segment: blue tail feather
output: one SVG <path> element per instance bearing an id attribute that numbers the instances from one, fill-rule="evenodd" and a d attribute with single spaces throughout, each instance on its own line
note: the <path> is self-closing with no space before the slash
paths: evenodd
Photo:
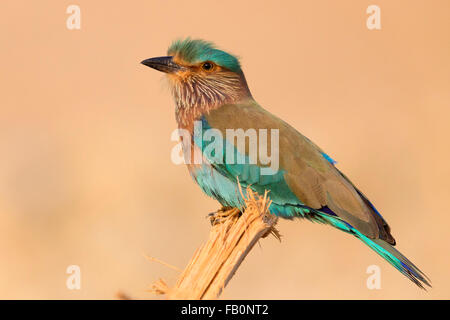
<path id="1" fill-rule="evenodd" d="M 361 233 L 349 224 L 337 217 L 318 212 L 319 219 L 321 219 L 339 229 L 352 234 L 363 242 L 388 262 L 419 287 L 425 290 L 424 284 L 431 287 L 430 280 L 427 276 L 400 252 L 387 242 L 381 239 L 371 239 Z"/>

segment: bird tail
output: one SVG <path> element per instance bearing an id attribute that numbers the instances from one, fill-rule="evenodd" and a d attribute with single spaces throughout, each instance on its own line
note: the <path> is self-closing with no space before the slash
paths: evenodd
<path id="1" fill-rule="evenodd" d="M 361 234 L 354 234 L 358 238 L 373 250 L 387 261 L 409 279 L 419 287 L 426 290 L 424 284 L 431 287 L 431 280 L 417 267 L 400 252 L 391 245 L 385 241 L 381 239 L 371 239 Z"/>
<path id="2" fill-rule="evenodd" d="M 358 238 L 393 266 L 414 283 L 419 287 L 425 290 L 424 284 L 431 287 L 431 280 L 417 267 L 400 252 L 387 242 L 381 239 L 372 239 L 367 237 L 347 223 L 337 217 L 321 214 L 321 218 L 332 225 L 344 231 L 352 234 Z"/>

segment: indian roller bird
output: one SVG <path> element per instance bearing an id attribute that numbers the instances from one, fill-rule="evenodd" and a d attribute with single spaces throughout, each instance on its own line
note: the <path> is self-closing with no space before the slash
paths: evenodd
<path id="1" fill-rule="evenodd" d="M 269 208 L 270 213 L 285 219 L 305 218 L 311 221 L 328 224 L 358 238 L 418 286 L 430 285 L 429 280 L 418 268 L 394 247 L 396 242 L 386 221 L 367 198 L 336 166 L 334 161 L 319 147 L 287 123 L 260 106 L 252 97 L 238 57 L 219 49 L 209 41 L 188 39 L 174 41 L 168 49 L 167 56 L 145 59 L 142 64 L 165 73 L 175 101 L 176 118 L 179 130 L 189 133 L 182 143 L 188 169 L 193 179 L 207 195 L 217 199 L 223 207 L 242 207 L 243 201 L 241 190 L 249 188 L 262 196 L 267 191 L 272 202 Z M 273 151 L 278 157 L 278 169 L 270 171 L 267 162 L 260 160 L 250 161 L 250 147 L 239 148 L 235 139 L 227 139 L 226 134 L 229 129 L 248 131 L 254 130 L 259 138 L 263 129 L 278 131 L 277 147 Z M 208 140 L 202 135 L 212 128 L 218 135 Z M 215 148 L 207 148 L 217 138 L 224 141 L 216 141 Z M 200 155 L 201 161 L 195 161 L 195 154 Z M 268 149 L 274 142 L 266 140 Z M 233 161 L 235 156 L 245 161 Z M 221 152 L 220 148 L 230 152 Z"/>

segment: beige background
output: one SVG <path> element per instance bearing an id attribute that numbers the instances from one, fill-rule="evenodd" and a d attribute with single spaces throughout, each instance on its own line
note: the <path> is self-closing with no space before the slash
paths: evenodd
<path id="1" fill-rule="evenodd" d="M 183 167 L 170 162 L 171 134 L 175 127 L 174 106 L 160 74 L 138 63 L 145 58 L 164 55 L 170 42 L 177 37 L 191 36 L 207 39 L 242 57 L 242 62 L 252 93 L 259 103 L 286 120 L 328 152 L 348 176 L 367 194 L 391 225 L 400 250 L 432 277 L 434 288 L 425 294 L 360 242 L 332 228 L 303 221 L 282 221 L 278 226 L 284 237 L 282 243 L 267 238 L 249 255 L 222 297 L 226 298 L 315 299 L 319 298 L 408 299 L 450 298 L 449 200 L 450 34 L 450 1 L 437 1 L 253 1 L 43 1 L 3 0 L 0 4 L 1 27 L 0 82 L 0 298 L 112 298 L 119 289 L 136 298 L 154 298 L 145 289 L 160 276 L 173 284 L 177 272 L 144 259 L 144 253 L 182 268 L 208 233 L 209 225 L 205 215 L 219 207 L 215 201 L 204 196 Z M 382 31 L 369 31 L 366 27 L 366 7 L 372 3 L 381 6 Z M 70 291 L 65 287 L 67 265 L 80 265 L 82 273 L 82 290 Z M 382 290 L 366 289 L 366 268 L 374 263 L 382 269 Z M 81 30 L 66 29 L 66 7 L 73 2 L 81 6 Z"/>

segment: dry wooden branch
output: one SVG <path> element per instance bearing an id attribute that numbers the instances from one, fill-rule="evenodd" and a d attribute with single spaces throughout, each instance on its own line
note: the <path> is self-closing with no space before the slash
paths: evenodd
<path id="1" fill-rule="evenodd" d="M 270 201 L 266 194 L 262 197 L 247 189 L 248 198 L 244 198 L 246 206 L 242 213 L 236 208 L 225 211 L 219 211 L 215 218 L 215 223 L 210 232 L 209 239 L 197 250 L 185 269 L 181 274 L 174 288 L 168 288 L 164 281 L 160 280 L 152 286 L 153 292 L 166 293 L 167 299 L 217 299 L 249 252 L 258 240 L 271 234 L 280 239 L 278 231 L 274 227 L 278 219 L 269 213 Z"/>

